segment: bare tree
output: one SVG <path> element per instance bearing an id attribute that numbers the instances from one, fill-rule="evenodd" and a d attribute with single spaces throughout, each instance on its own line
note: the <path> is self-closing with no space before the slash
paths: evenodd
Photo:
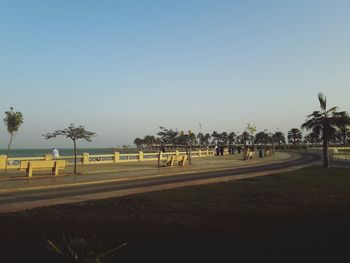
<path id="1" fill-rule="evenodd" d="M 44 134 L 45 139 L 56 138 L 54 137 L 60 136 L 64 136 L 72 140 L 74 145 L 74 174 L 78 173 L 77 172 L 77 145 L 76 141 L 79 139 L 83 139 L 89 142 L 91 142 L 91 138 L 97 135 L 94 132 L 86 131 L 84 127 L 82 126 L 74 127 L 76 126 L 72 123 L 66 128 L 62 130 L 57 130 L 51 133 Z"/>

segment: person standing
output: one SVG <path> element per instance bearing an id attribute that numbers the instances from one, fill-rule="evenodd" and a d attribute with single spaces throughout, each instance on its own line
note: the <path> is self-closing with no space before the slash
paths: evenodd
<path id="1" fill-rule="evenodd" d="M 52 157 L 54 158 L 58 158 L 59 156 L 59 150 L 57 148 L 53 148 L 52 151 Z"/>

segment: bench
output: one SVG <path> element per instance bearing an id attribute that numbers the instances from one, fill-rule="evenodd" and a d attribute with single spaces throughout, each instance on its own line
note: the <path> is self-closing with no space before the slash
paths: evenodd
<path id="1" fill-rule="evenodd" d="M 253 159 L 255 155 L 255 152 L 253 151 L 248 151 L 244 152 L 243 160 L 246 160 Z"/>
<path id="2" fill-rule="evenodd" d="M 64 160 L 42 160 L 38 161 L 21 161 L 19 170 L 22 171 L 26 171 L 26 176 L 31 177 L 32 177 L 33 170 L 41 170 L 50 169 L 52 170 L 52 174 L 56 176 L 59 172 L 59 169 L 64 169 L 66 165 L 66 161 Z"/>
<path id="3" fill-rule="evenodd" d="M 272 151 L 270 150 L 266 150 L 265 153 L 265 157 L 271 157 L 272 155 Z"/>
<path id="4" fill-rule="evenodd" d="M 171 155 L 170 157 L 169 155 L 165 161 L 167 166 L 171 166 L 172 167 L 174 163 L 174 162 L 178 162 L 178 165 L 184 166 L 187 158 L 187 155 Z"/>

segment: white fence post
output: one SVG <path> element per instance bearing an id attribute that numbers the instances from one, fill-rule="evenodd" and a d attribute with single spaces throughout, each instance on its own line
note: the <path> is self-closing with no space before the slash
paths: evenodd
<path id="1" fill-rule="evenodd" d="M 119 162 L 120 158 L 120 153 L 118 152 L 114 152 L 114 163 L 115 163 Z"/>

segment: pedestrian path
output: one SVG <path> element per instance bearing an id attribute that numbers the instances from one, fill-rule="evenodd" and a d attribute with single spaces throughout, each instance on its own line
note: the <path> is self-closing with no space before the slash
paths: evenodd
<path id="1" fill-rule="evenodd" d="M 256 159 L 245 161 L 242 160 L 242 155 L 231 155 L 196 158 L 192 158 L 192 165 L 168 167 L 158 167 L 158 163 L 153 161 L 147 162 L 141 162 L 117 164 L 91 165 L 81 166 L 77 167 L 80 174 L 76 175 L 72 174 L 71 167 L 65 170 L 64 175 L 56 176 L 49 175 L 45 172 L 41 171 L 31 178 L 24 177 L 23 173 L 13 172 L 6 178 L 3 176 L 0 177 L 0 192 L 6 192 L 30 189 L 51 188 L 55 188 L 71 186 L 75 186 L 81 184 L 90 184 L 99 182 L 129 180 L 151 177 L 172 175 L 230 169 L 271 163 L 272 162 L 279 162 L 294 158 L 290 153 L 276 153 L 276 157 Z"/>

